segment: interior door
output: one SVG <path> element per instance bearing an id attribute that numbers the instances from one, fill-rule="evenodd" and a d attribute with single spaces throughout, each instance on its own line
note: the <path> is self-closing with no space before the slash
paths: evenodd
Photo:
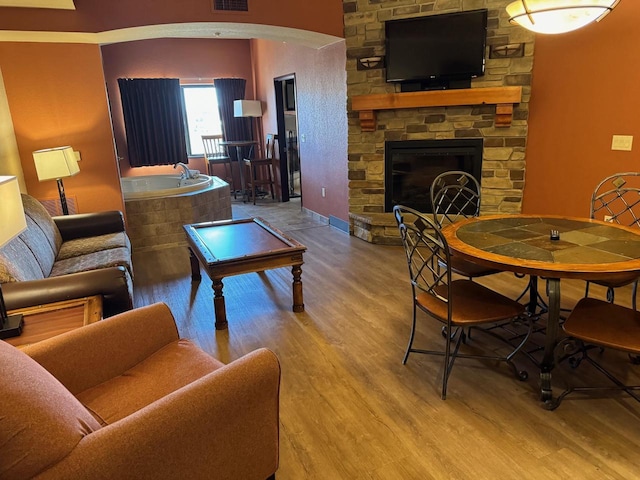
<path id="1" fill-rule="evenodd" d="M 282 201 L 287 201 L 292 198 L 301 197 L 301 165 L 299 152 L 298 131 L 297 106 L 295 74 L 274 78 L 274 83 L 277 112 L 278 143 L 280 163 L 280 180 Z"/>

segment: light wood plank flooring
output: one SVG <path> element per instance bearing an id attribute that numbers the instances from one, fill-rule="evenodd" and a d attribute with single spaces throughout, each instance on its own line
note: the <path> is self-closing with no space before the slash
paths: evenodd
<path id="1" fill-rule="evenodd" d="M 297 314 L 291 311 L 291 273 L 289 268 L 231 277 L 224 280 L 229 330 L 219 332 L 214 329 L 211 282 L 204 274 L 202 282 L 191 284 L 187 248 L 177 248 L 134 254 L 136 306 L 164 300 L 177 318 L 181 334 L 196 341 L 204 350 L 227 363 L 259 347 L 271 348 L 279 357 L 282 366 L 279 480 L 333 479 L 640 479 L 640 404 L 623 395 L 594 397 L 569 396 L 556 412 L 545 411 L 538 402 L 536 369 L 524 356 L 516 361 L 530 372 L 529 380 L 519 383 L 505 365 L 469 360 L 458 360 L 450 377 L 447 401 L 440 400 L 442 358 L 412 354 L 406 366 L 401 363 L 408 338 L 411 315 L 411 296 L 403 250 L 399 247 L 371 245 L 304 215 L 297 201 L 276 205 L 266 200 L 255 206 L 234 202 L 234 217 L 261 216 L 308 247 L 302 274 L 306 312 Z M 505 272 L 483 282 L 514 297 L 522 290 L 525 281 Z M 422 315 L 416 345 L 435 346 L 443 344 L 438 325 Z M 563 281 L 563 306 L 570 307 L 583 293 L 583 283 Z M 607 358 L 616 360 L 625 379 L 638 380 L 625 356 L 607 354 Z M 562 389 L 562 380 L 573 373 L 565 366 L 557 370 L 554 383 Z M 477 335 L 473 345 L 501 348 Z M 581 366 L 579 376 L 590 377 L 589 366 Z M 628 304 L 629 291 L 617 294 Z"/>

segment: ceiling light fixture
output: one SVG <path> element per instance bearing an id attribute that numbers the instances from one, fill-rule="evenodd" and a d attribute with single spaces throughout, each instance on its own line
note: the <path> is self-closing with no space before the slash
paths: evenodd
<path id="1" fill-rule="evenodd" d="M 599 21 L 611 11 L 618 4 L 620 0 L 519 0 L 511 3 L 506 7 L 510 22 L 521 26 L 536 33 L 551 34 L 564 33 L 581 28 L 595 21 Z"/>

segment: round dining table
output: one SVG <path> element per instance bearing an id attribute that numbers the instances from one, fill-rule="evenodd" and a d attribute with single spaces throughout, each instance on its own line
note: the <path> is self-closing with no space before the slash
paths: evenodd
<path id="1" fill-rule="evenodd" d="M 549 215 L 504 214 L 473 217 L 444 226 L 442 232 L 452 253 L 483 266 L 546 279 L 549 304 L 543 357 L 540 363 L 540 393 L 542 402 L 552 402 L 551 373 L 555 365 L 555 348 L 559 340 L 560 320 L 560 282 L 562 278 L 579 279 L 587 281 L 632 281 L 640 275 L 640 229 L 592 219 Z"/>

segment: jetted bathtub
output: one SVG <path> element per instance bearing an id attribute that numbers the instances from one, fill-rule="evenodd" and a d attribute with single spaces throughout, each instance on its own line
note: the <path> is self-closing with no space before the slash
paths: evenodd
<path id="1" fill-rule="evenodd" d="M 150 175 L 146 176 L 125 177 L 121 179 L 122 190 L 125 200 L 145 198 L 154 198 L 172 196 L 196 191 L 203 190 L 212 185 L 214 178 L 206 175 L 200 175 L 196 178 L 192 179 L 185 179 L 178 175 Z"/>
<path id="2" fill-rule="evenodd" d="M 183 179 L 178 175 L 152 175 L 150 176 L 126 177 L 121 179 L 122 190 L 125 202 L 127 230 L 134 251 L 140 251 L 179 246 L 187 246 L 183 225 L 212 221 L 232 219 L 230 187 L 228 183 L 215 176 L 202 175 L 194 179 Z"/>

